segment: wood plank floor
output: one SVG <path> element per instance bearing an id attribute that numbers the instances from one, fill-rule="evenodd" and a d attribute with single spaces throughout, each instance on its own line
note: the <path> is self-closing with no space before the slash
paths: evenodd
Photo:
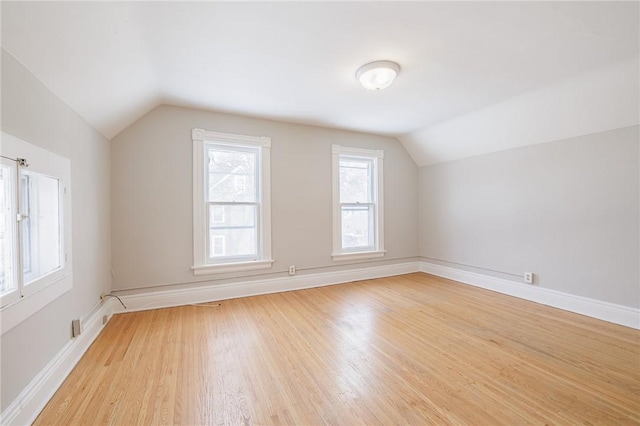
<path id="1" fill-rule="evenodd" d="M 477 425 L 568 424 L 640 424 L 640 332 L 634 330 L 419 273 L 395 277 L 200 305 L 115 315 L 34 423 L 39 424 L 169 424 L 344 425 L 367 424 L 464 424 Z"/>

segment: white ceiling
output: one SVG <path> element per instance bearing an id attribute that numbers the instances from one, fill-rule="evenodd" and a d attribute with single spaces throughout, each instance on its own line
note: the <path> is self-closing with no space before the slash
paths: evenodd
<path id="1" fill-rule="evenodd" d="M 639 2 L 220 2 L 2 2 L 2 46 L 106 137 L 110 139 L 158 104 L 171 104 L 397 136 L 420 166 L 525 144 L 541 142 L 638 123 L 638 100 Z M 403 70 L 390 89 L 379 92 L 365 91 L 353 78 L 358 66 L 379 58 L 397 61 Z M 514 111 L 523 116 L 543 112 L 556 119 L 543 130 L 538 120 L 514 120 Z M 512 123 L 506 131 L 499 131 L 507 122 Z M 572 106 L 581 107 L 579 115 Z"/>

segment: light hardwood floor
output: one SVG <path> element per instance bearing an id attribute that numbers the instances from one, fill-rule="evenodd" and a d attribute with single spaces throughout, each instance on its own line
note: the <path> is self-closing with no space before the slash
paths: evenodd
<path id="1" fill-rule="evenodd" d="M 36 424 L 298 424 L 414 424 L 518 425 L 523 424 L 593 424 L 616 425 L 640 423 L 640 331 L 634 330 L 419 273 L 396 277 L 192 306 L 117 315 L 110 322 L 37 419 Z"/>

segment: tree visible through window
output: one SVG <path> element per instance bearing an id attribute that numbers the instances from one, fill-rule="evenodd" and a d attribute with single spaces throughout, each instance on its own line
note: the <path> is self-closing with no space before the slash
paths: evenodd
<path id="1" fill-rule="evenodd" d="M 374 159 L 340 156 L 340 190 L 342 249 L 347 250 L 375 250 L 375 212 L 374 179 Z"/>

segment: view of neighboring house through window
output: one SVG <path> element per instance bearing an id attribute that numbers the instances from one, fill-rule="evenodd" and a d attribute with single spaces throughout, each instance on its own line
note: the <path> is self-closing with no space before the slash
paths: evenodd
<path id="1" fill-rule="evenodd" d="M 208 256 L 211 260 L 238 259 L 254 260 L 258 258 L 259 238 L 258 220 L 260 212 L 259 207 L 258 177 L 259 171 L 259 148 L 231 146 L 207 142 L 206 147 L 208 162 L 207 188 L 208 196 L 207 204 L 210 214 L 208 233 L 210 244 Z"/>
<path id="2" fill-rule="evenodd" d="M 234 135 L 193 129 L 194 153 L 194 274 L 201 274 L 270 267 L 272 263 L 270 240 L 270 203 L 269 158 L 270 138 Z"/>
<path id="3" fill-rule="evenodd" d="M 343 147 L 334 144 L 333 148 L 334 212 L 334 259 L 351 258 L 377 257 L 383 255 L 382 212 L 382 163 L 383 155 L 382 151 L 360 149 Z"/>

